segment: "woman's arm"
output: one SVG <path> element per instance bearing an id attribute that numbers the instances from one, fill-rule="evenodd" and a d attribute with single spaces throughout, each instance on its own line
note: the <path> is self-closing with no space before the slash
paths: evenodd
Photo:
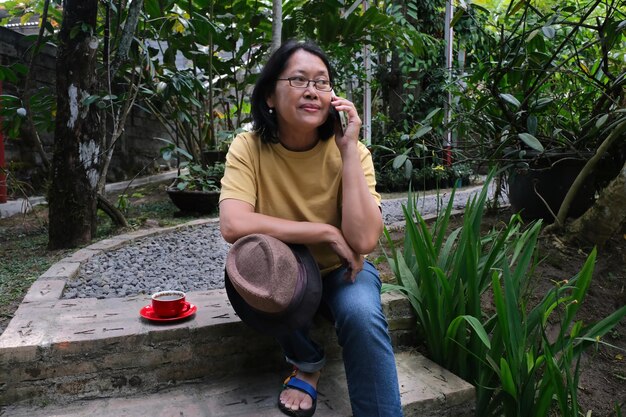
<path id="1" fill-rule="evenodd" d="M 348 115 L 348 125 L 343 136 L 336 132 L 336 142 L 341 154 L 343 164 L 342 181 L 342 219 L 341 228 L 343 235 L 353 250 L 361 254 L 366 254 L 375 249 L 383 229 L 382 215 L 378 206 L 370 191 L 362 168 L 358 146 L 358 137 L 361 125 L 361 121 L 353 104 L 345 99 L 334 98 L 332 103 L 338 111 L 346 111 Z"/>
<path id="2" fill-rule="evenodd" d="M 340 233 L 338 229 L 330 225 L 318 223 L 291 221 L 254 212 L 254 208 L 249 203 L 235 199 L 225 199 L 220 204 L 220 230 L 225 240 L 230 243 L 234 243 L 239 238 L 255 233 L 267 234 L 287 243 L 311 244 L 316 243 L 329 242 L 336 239 L 336 235 Z"/>
<path id="3" fill-rule="evenodd" d="M 225 240 L 230 243 L 234 243 L 239 238 L 255 233 L 267 234 L 287 243 L 309 244 L 328 243 L 336 254 L 348 264 L 351 280 L 362 268 L 362 258 L 348 243 L 339 229 L 331 225 L 320 223 L 291 221 L 254 212 L 253 206 L 246 202 L 235 199 L 225 199 L 220 204 L 220 230 Z"/>

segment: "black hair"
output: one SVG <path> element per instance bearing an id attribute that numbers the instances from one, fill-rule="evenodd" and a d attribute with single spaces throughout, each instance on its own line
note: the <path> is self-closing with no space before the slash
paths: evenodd
<path id="1" fill-rule="evenodd" d="M 272 114 L 266 100 L 274 92 L 278 78 L 285 68 L 290 57 L 299 50 L 303 50 L 319 57 L 328 69 L 329 79 L 333 84 L 333 71 L 327 56 L 318 45 L 311 41 L 288 40 L 279 47 L 270 57 L 258 77 L 251 96 L 251 111 L 253 123 L 253 129 L 257 132 L 264 143 L 278 143 L 278 125 L 276 114 Z M 318 137 L 322 140 L 328 140 L 334 133 L 334 124 L 333 119 L 329 117 L 318 129 Z"/>

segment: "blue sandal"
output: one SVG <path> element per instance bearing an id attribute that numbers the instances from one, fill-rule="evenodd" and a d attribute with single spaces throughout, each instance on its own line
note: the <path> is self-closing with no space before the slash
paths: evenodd
<path id="1" fill-rule="evenodd" d="M 279 393 L 278 402 L 278 407 L 284 414 L 295 417 L 312 417 L 316 410 L 317 400 L 317 392 L 315 388 L 308 383 L 296 377 L 297 369 L 294 369 L 291 375 L 285 379 L 281 392 L 288 388 L 298 390 L 307 394 L 312 398 L 312 406 L 307 409 L 292 410 L 281 403 Z"/>

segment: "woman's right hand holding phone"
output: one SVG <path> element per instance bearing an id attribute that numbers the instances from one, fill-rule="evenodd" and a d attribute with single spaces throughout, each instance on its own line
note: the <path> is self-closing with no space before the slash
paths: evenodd
<path id="1" fill-rule="evenodd" d="M 339 113 L 337 120 L 338 125 L 335 131 L 335 137 L 336 143 L 342 154 L 350 144 L 355 144 L 358 140 L 362 123 L 357 111 L 353 103 L 346 99 L 338 97 L 333 95 L 331 102 L 331 106 Z M 342 113 L 346 115 L 347 123 L 342 133 L 341 130 L 340 114 Z"/>

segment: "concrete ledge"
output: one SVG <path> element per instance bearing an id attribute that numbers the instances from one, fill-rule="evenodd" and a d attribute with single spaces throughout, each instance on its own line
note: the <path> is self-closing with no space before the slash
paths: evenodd
<path id="1" fill-rule="evenodd" d="M 276 342 L 271 338 L 258 334 L 243 324 L 231 309 L 224 290 L 217 290 L 188 293 L 188 300 L 199 308 L 195 316 L 185 321 L 162 324 L 149 322 L 139 316 L 140 309 L 150 303 L 149 296 L 112 299 L 94 299 L 50 300 L 44 296 L 37 300 L 35 286 L 29 300 L 21 305 L 6 330 L 0 337 L 0 405 L 36 399 L 50 403 L 84 398 L 118 396 L 152 391 L 171 384 L 210 376 L 214 378 L 275 369 L 284 367 L 284 359 Z M 399 295 L 383 294 L 383 303 L 390 326 L 392 338 L 396 344 L 414 340 L 415 320 L 406 300 Z M 329 359 L 338 359 L 340 355 L 333 326 L 321 319 L 312 336 L 325 345 Z M 63 282 L 49 281 L 57 294 Z"/>
<path id="2" fill-rule="evenodd" d="M 144 416 L 146 406 L 144 399 L 151 393 L 167 389 L 189 389 L 185 382 L 208 384 L 219 392 L 213 400 L 210 394 L 194 394 L 194 398 L 207 402 L 197 416 L 275 416 L 275 382 L 267 382 L 266 373 L 285 369 L 284 359 L 276 342 L 253 331 L 240 322 L 230 307 L 224 290 L 188 292 L 188 300 L 199 308 L 196 315 L 184 321 L 156 325 L 139 317 L 139 310 L 151 301 L 144 295 L 120 299 L 60 299 L 66 281 L 77 276 L 81 264 L 96 254 L 115 249 L 135 239 L 217 221 L 217 219 L 200 219 L 173 227 L 137 231 L 107 239 L 80 250 L 53 266 L 34 283 L 6 330 L 0 337 L 0 416 L 4 407 L 12 406 L 11 416 L 20 416 L 18 408 L 28 409 L 27 416 L 49 415 L 55 404 L 62 404 L 60 416 Z M 405 416 L 470 416 L 473 408 L 473 388 L 420 356 L 397 353 Z M 401 294 L 382 294 L 383 305 L 394 347 L 413 346 L 417 343 L 415 317 L 408 301 Z M 316 413 L 321 416 L 348 416 L 345 376 L 324 370 L 329 376 L 327 410 Z M 341 355 L 333 327 L 321 319 L 312 336 L 325 345 L 329 360 L 337 360 Z M 251 375 L 257 385 L 254 392 L 271 389 L 273 393 L 262 400 L 252 398 L 248 404 L 260 404 L 258 408 L 244 407 L 232 415 L 236 395 L 252 395 L 252 388 L 246 384 Z M 77 413 L 65 412 L 85 399 L 107 398 L 104 411 L 100 402 L 93 412 L 76 405 Z M 138 398 L 139 407 L 128 413 L 122 411 L 129 396 Z M 31 407 L 38 404 L 50 404 L 42 414 L 36 414 Z M 159 412 L 170 405 L 155 400 Z M 281 371 L 279 383 L 285 372 Z M 114 398 L 125 398 L 118 402 Z"/>
<path id="3" fill-rule="evenodd" d="M 60 299 L 66 282 L 65 280 L 37 280 L 29 289 L 22 302 L 23 303 L 31 303 L 45 301 L 54 301 Z"/>
<path id="4" fill-rule="evenodd" d="M 166 387 L 158 392 L 131 397 L 99 399 L 60 405 L 10 407 L 4 410 L 13 417 L 47 417 L 53 415 L 59 417 L 113 417 L 174 416 L 215 417 L 274 417 L 282 415 L 276 408 L 276 400 L 283 379 L 288 369 L 275 369 L 265 373 L 248 373 L 244 375 L 205 378 L 197 383 Z M 474 417 L 474 390 L 472 386 L 414 352 L 400 352 L 396 356 L 402 403 L 405 417 Z M 315 417 L 346 417 L 352 415 L 350 408 L 344 369 L 340 361 L 330 361 L 325 368 L 318 387 L 318 404 Z M 119 384 L 134 384 L 131 380 L 118 380 Z"/>
<path id="5" fill-rule="evenodd" d="M 71 262 L 63 260 L 56 263 L 51 266 L 45 273 L 40 276 L 36 282 L 43 280 L 66 280 L 71 279 L 77 276 L 79 272 L 80 266 L 80 262 Z"/>

